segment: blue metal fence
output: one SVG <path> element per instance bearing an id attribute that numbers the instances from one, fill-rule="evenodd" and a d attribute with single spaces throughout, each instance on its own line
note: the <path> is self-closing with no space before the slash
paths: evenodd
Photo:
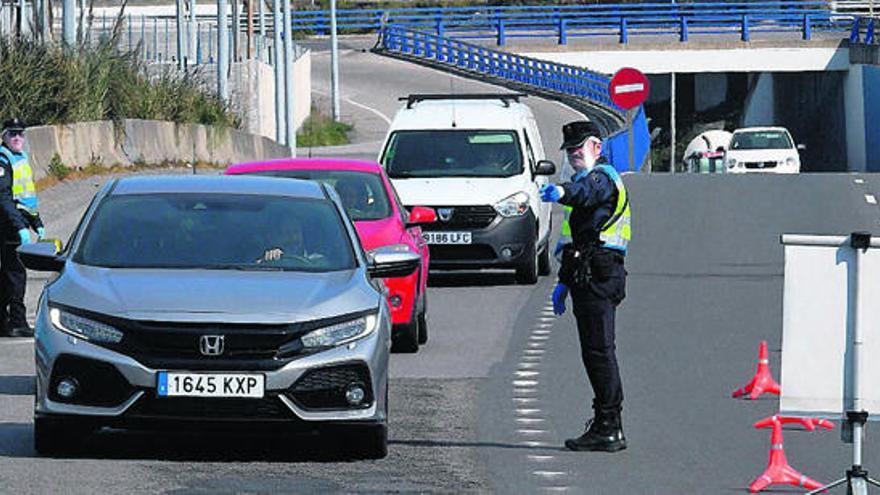
<path id="1" fill-rule="evenodd" d="M 867 45 L 871 45 L 879 42 L 876 31 L 880 28 L 880 18 L 862 17 L 858 17 L 853 21 L 850 33 L 850 42 L 855 43 L 862 43 Z"/>
<path id="2" fill-rule="evenodd" d="M 618 110 L 610 100 L 607 90 L 609 78 L 605 75 L 582 68 L 545 61 L 512 53 L 494 50 L 481 46 L 423 31 L 414 30 L 392 25 L 381 28 L 379 44 L 382 50 L 422 59 L 430 60 L 437 63 L 478 73 L 486 76 L 529 85 L 534 87 L 590 100 L 600 105 Z"/>
<path id="3" fill-rule="evenodd" d="M 845 33 L 851 25 L 852 17 L 832 14 L 825 1 L 803 0 L 782 0 L 774 2 L 724 2 L 569 5 L 415 8 L 380 10 L 352 9 L 337 11 L 338 27 L 343 30 L 378 30 L 387 25 L 432 32 L 440 36 L 451 36 L 462 39 L 494 39 L 498 45 L 504 45 L 509 38 L 555 37 L 560 44 L 566 44 L 570 37 L 615 36 L 624 44 L 634 35 L 672 35 L 685 42 L 694 34 L 723 34 L 738 33 L 743 41 L 749 41 L 753 33 L 794 32 L 809 40 L 815 31 L 832 31 Z M 329 11 L 299 11 L 294 15 L 293 30 L 322 33 L 329 31 Z"/>

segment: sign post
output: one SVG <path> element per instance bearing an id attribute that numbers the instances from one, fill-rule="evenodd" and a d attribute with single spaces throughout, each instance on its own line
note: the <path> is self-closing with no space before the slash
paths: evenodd
<path id="1" fill-rule="evenodd" d="M 638 107 L 646 100 L 651 86 L 646 76 L 637 69 L 626 67 L 616 71 L 609 84 L 609 96 L 613 103 L 626 112 L 628 139 L 628 156 L 629 170 L 633 172 L 636 168 L 634 162 L 634 147 L 633 124 L 638 111 Z"/>

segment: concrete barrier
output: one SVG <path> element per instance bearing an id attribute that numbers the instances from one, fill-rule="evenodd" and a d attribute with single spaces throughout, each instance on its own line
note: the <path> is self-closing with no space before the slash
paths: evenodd
<path id="1" fill-rule="evenodd" d="M 268 138 L 232 129 L 222 129 L 196 124 L 177 124 L 172 122 L 130 119 L 122 122 L 118 127 L 108 121 L 88 122 L 64 125 L 32 127 L 27 129 L 27 137 L 35 178 L 39 179 L 48 175 L 48 165 L 53 155 L 58 154 L 65 165 L 70 168 L 83 167 L 92 164 L 130 166 L 134 164 L 153 164 L 165 162 L 177 162 L 226 164 L 240 161 L 291 156 L 289 149 Z"/>

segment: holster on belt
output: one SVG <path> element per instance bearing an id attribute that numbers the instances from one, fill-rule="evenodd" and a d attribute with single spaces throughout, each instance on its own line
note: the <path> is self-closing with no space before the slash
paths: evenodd
<path id="1" fill-rule="evenodd" d="M 570 243 L 564 246 L 562 250 L 562 259 L 560 268 L 558 274 L 559 281 L 571 288 L 584 288 L 588 287 L 591 277 L 591 258 L 596 246 L 588 244 L 584 245 L 577 245 Z"/>

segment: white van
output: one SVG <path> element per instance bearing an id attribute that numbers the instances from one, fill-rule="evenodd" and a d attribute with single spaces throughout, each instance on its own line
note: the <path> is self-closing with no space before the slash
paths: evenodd
<path id="1" fill-rule="evenodd" d="M 516 94 L 472 94 L 468 95 L 411 95 L 401 100 L 406 102 L 393 120 L 379 159 L 405 206 L 426 205 L 435 208 L 439 221 L 422 227 L 424 237 L 430 248 L 430 268 L 436 269 L 515 268 L 518 282 L 531 284 L 550 272 L 549 236 L 551 229 L 551 205 L 540 201 L 538 190 L 555 172 L 555 164 L 546 160 L 536 121 L 529 107 L 519 101 L 526 95 Z"/>

